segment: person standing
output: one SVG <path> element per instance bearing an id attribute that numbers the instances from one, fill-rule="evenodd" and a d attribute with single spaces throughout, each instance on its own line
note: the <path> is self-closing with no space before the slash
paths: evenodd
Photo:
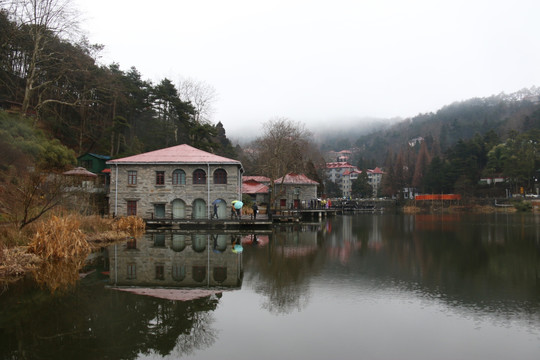
<path id="1" fill-rule="evenodd" d="M 253 219 L 256 220 L 256 218 L 258 211 L 258 207 L 255 201 L 253 205 L 252 204 L 253 215 Z"/>

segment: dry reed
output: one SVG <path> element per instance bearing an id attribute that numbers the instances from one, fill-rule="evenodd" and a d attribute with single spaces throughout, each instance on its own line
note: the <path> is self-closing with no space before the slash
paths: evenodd
<path id="1" fill-rule="evenodd" d="M 48 260 L 72 258 L 80 256 L 86 256 L 90 251 L 90 246 L 87 241 L 86 237 L 80 229 L 80 222 L 77 217 L 72 216 L 68 216 L 64 218 L 60 218 L 56 216 L 52 216 L 48 221 L 40 223 L 34 236 L 32 241 L 29 246 L 29 252 L 36 254 L 42 258 Z"/>
<path id="2" fill-rule="evenodd" d="M 28 253 L 24 247 L 14 247 L 12 248 L 8 248 L 0 249 L 0 279 L 5 280 L 14 279 L 25 274 L 27 271 L 35 269 L 42 261 L 37 255 Z"/>
<path id="3" fill-rule="evenodd" d="M 139 217 L 135 216 L 129 216 L 117 218 L 115 222 L 112 225 L 114 231 L 121 232 L 127 232 L 131 236 L 138 237 L 144 232 L 145 228 L 145 223 L 143 219 Z"/>

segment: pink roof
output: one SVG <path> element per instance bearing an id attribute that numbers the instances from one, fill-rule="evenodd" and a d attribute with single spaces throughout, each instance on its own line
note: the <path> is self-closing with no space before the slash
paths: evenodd
<path id="1" fill-rule="evenodd" d="M 195 164 L 208 163 L 214 164 L 219 163 L 235 164 L 242 165 L 239 161 L 230 159 L 216 155 L 200 150 L 188 145 L 184 144 L 162 149 L 140 154 L 118 159 L 107 161 L 107 164 L 132 164 L 155 163 L 191 163 Z"/>
<path id="2" fill-rule="evenodd" d="M 254 180 L 260 183 L 268 183 L 270 182 L 270 178 L 263 176 L 242 176 L 242 181 Z"/>
<path id="3" fill-rule="evenodd" d="M 310 179 L 306 176 L 303 174 L 289 173 L 283 177 L 275 180 L 274 183 L 277 184 L 307 184 L 318 185 L 319 183 L 315 181 Z"/>
<path id="4" fill-rule="evenodd" d="M 331 163 L 326 163 L 326 168 L 354 168 L 356 167 L 352 165 L 347 162 L 329 162 Z"/>
<path id="5" fill-rule="evenodd" d="M 264 193 L 268 193 L 269 189 L 268 186 L 254 180 L 246 180 L 248 181 L 243 181 L 242 188 L 242 193 L 251 194 Z"/>
<path id="6" fill-rule="evenodd" d="M 376 168 L 372 170 L 368 170 L 368 172 L 376 174 L 384 174 L 384 172 L 378 167 L 376 167 Z"/>
<path id="7" fill-rule="evenodd" d="M 361 174 L 362 172 L 363 171 L 353 170 L 351 171 L 347 170 L 342 174 L 344 175 L 355 174 L 353 173 Z"/>

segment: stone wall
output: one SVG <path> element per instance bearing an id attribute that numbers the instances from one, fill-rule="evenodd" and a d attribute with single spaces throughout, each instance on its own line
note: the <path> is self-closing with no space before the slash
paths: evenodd
<path id="1" fill-rule="evenodd" d="M 276 188 L 275 203 L 276 208 L 280 208 L 280 203 L 281 199 L 286 199 L 286 207 L 282 207 L 288 209 L 293 207 L 295 199 L 300 202 L 301 206 L 307 208 L 311 200 L 317 199 L 317 185 L 305 184 L 286 184 L 282 185 L 276 184 Z"/>

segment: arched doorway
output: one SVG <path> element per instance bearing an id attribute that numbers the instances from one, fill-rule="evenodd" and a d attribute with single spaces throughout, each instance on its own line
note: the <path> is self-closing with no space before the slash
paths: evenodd
<path id="1" fill-rule="evenodd" d="M 226 219 L 227 217 L 227 204 L 224 199 L 219 198 L 219 199 L 214 200 L 212 207 L 212 212 L 213 210 L 213 206 L 215 205 L 217 206 L 217 210 L 218 218 L 221 219 Z"/>
<path id="2" fill-rule="evenodd" d="M 185 217 L 185 210 L 186 206 L 184 201 L 180 199 L 174 199 L 172 203 L 172 210 L 173 218 L 176 219 L 184 219 Z"/>
<path id="3" fill-rule="evenodd" d="M 206 219 L 207 217 L 207 209 L 206 202 L 202 199 L 195 199 L 192 205 L 192 218 L 195 219 Z"/>

